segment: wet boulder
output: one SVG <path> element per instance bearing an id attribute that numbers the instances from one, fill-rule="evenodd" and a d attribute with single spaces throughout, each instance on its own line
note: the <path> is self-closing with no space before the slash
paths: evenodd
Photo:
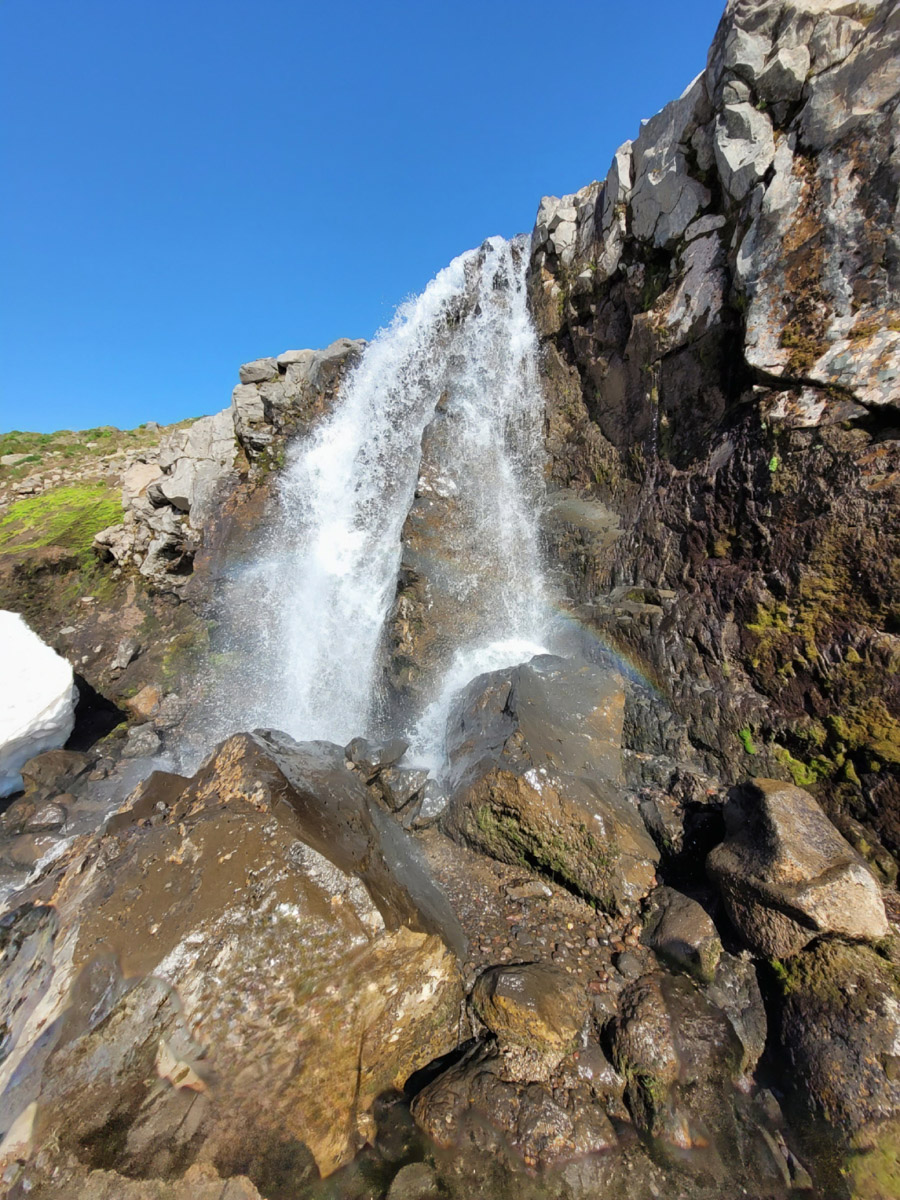
<path id="1" fill-rule="evenodd" d="M 758 779 L 732 790 L 725 807 L 726 840 L 707 857 L 707 872 L 719 888 L 731 919 L 751 950 L 759 954 L 783 957 L 797 952 L 823 933 L 838 934 L 857 939 L 879 939 L 889 933 L 881 891 L 867 865 L 831 824 L 815 800 L 804 790 L 777 780 Z"/>
<path id="2" fill-rule="evenodd" d="M 700 1129 L 709 1124 L 711 1109 L 721 1103 L 723 1087 L 738 1078 L 743 1055 L 740 1041 L 726 1014 L 712 1003 L 687 976 L 656 972 L 637 979 L 623 991 L 612 1033 L 613 1055 L 616 1067 L 629 1080 L 626 1099 L 636 1123 L 646 1133 L 686 1149 L 704 1137 Z"/>
<path id="3" fill-rule="evenodd" d="M 513 1166 L 523 1160 L 529 1167 L 546 1166 L 615 1148 L 619 1144 L 614 1128 L 601 1107 L 591 1102 L 590 1092 L 585 1084 L 582 1095 L 555 1090 L 543 1082 L 522 1082 L 509 1078 L 504 1057 L 495 1047 L 478 1045 L 421 1091 L 413 1102 L 412 1111 L 417 1124 L 440 1148 L 465 1147 L 467 1151 L 486 1152 Z"/>
<path id="4" fill-rule="evenodd" d="M 712 982 L 722 951 L 722 945 L 712 920 L 702 906 L 695 900 L 671 888 L 661 886 L 651 895 L 642 940 L 671 965 L 689 972 L 702 982 Z"/>
<path id="5" fill-rule="evenodd" d="M 814 1118 L 825 1122 L 845 1144 L 867 1140 L 864 1134 L 888 1121 L 900 1122 L 900 970 L 868 947 L 828 939 L 796 955 L 781 966 L 780 1050 L 795 1104 Z"/>
<path id="6" fill-rule="evenodd" d="M 330 1173 L 374 1135 L 374 1099 L 455 1046 L 463 992 L 455 957 L 438 932 L 441 896 L 408 845 L 410 839 L 377 804 L 369 811 L 367 787 L 346 767 L 343 748 L 267 736 L 238 735 L 225 742 L 191 780 L 158 773 L 102 832 L 78 838 L 41 884 L 48 903 L 11 926 L 8 957 L 18 995 L 27 984 L 33 1003 L 13 1015 L 12 1039 L 0 1064 L 0 1135 L 15 1161 L 67 1154 L 89 1168 L 113 1169 L 130 1176 L 170 1179 L 194 1164 L 214 1163 L 223 1176 L 259 1176 L 259 1146 L 267 1145 L 266 1162 L 296 1161 L 298 1172 Z"/>
<path id="7" fill-rule="evenodd" d="M 393 766 L 403 757 L 410 744 L 400 738 L 385 743 L 375 742 L 360 736 L 351 740 L 345 750 L 348 761 L 353 764 L 363 777 L 365 782 L 369 783 L 385 769 Z"/>
<path id="8" fill-rule="evenodd" d="M 526 866 L 553 877 L 609 911 L 629 911 L 653 885 L 659 853 L 622 786 L 621 742 L 625 695 L 620 675 L 594 665 L 546 655 L 520 666 L 478 677 L 461 694 L 447 726 L 451 796 L 443 827 L 452 836 L 504 862 Z"/>
<path id="9" fill-rule="evenodd" d="M 561 1055 L 573 1049 L 588 1017 L 589 1005 L 583 984 L 560 968 L 542 962 L 490 967 L 480 976 L 473 991 L 472 1003 L 480 1018 L 500 1040 L 541 1052 Z"/>
<path id="10" fill-rule="evenodd" d="M 702 988 L 708 1000 L 726 1014 L 741 1044 L 743 1051 L 740 1067 L 742 1073 L 747 1076 L 753 1071 L 765 1048 L 768 1029 L 766 1010 L 753 961 L 746 952 L 739 956 L 722 952 L 718 960 L 713 978 Z"/>

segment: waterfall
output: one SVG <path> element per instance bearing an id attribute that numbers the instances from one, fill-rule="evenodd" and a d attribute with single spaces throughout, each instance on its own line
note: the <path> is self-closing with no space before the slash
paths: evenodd
<path id="1" fill-rule="evenodd" d="M 359 734 L 407 733 L 415 760 L 437 766 L 451 694 L 478 673 L 523 660 L 542 650 L 548 608 L 541 562 L 539 526 L 543 479 L 543 405 L 537 370 L 537 341 L 526 305 L 526 247 L 496 238 L 454 260 L 416 297 L 402 304 L 390 325 L 378 333 L 344 383 L 334 412 L 291 448 L 280 482 L 278 512 L 258 557 L 233 595 L 240 611 L 233 625 L 253 632 L 251 668 L 240 670 L 238 686 L 215 700 L 220 720 L 238 729 L 265 723 L 299 738 L 345 742 Z M 440 622 L 428 694 L 409 707 L 392 730 L 384 686 L 385 628 L 393 607 L 404 548 L 404 528 L 413 507 L 434 499 L 444 515 L 429 538 L 441 611 L 425 617 Z"/>

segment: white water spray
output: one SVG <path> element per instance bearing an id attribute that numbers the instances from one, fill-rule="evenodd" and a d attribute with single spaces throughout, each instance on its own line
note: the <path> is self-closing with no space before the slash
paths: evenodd
<path id="1" fill-rule="evenodd" d="M 537 343 L 526 305 L 524 250 L 497 238 L 453 261 L 377 335 L 344 385 L 335 412 L 292 450 L 280 487 L 280 512 L 265 550 L 239 588 L 240 624 L 253 630 L 253 670 L 240 672 L 240 693 L 220 699 L 220 720 L 237 729 L 265 723 L 303 740 L 322 739 L 342 743 L 359 734 L 382 734 L 380 686 L 385 624 L 394 600 L 402 551 L 402 532 L 419 483 L 423 436 L 439 407 L 445 426 L 435 487 L 453 498 L 455 517 L 441 550 L 451 602 L 467 615 L 459 628 L 439 631 L 451 649 L 424 712 L 411 715 L 408 731 L 416 760 L 436 767 L 442 755 L 444 724 L 452 694 L 476 674 L 526 659 L 542 650 L 547 608 L 539 546 L 543 407 L 537 371 Z"/>

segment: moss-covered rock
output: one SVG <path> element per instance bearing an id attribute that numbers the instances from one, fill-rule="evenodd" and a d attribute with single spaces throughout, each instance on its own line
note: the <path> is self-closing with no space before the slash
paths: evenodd
<path id="1" fill-rule="evenodd" d="M 872 948 L 828 939 L 778 966 L 782 994 L 779 1038 L 785 1078 L 791 1088 L 796 1107 L 814 1120 L 824 1121 L 846 1147 L 865 1135 L 869 1126 L 900 1118 L 900 972 Z"/>

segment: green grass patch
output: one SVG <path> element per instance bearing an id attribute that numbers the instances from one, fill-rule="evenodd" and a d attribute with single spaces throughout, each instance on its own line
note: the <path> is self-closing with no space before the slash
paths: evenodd
<path id="1" fill-rule="evenodd" d="M 89 558 L 94 535 L 102 529 L 121 521 L 122 509 L 119 491 L 102 484 L 83 484 L 62 487 L 16 501 L 0 519 L 0 553 L 11 553 L 53 545 L 65 547 L 85 559 Z"/>

